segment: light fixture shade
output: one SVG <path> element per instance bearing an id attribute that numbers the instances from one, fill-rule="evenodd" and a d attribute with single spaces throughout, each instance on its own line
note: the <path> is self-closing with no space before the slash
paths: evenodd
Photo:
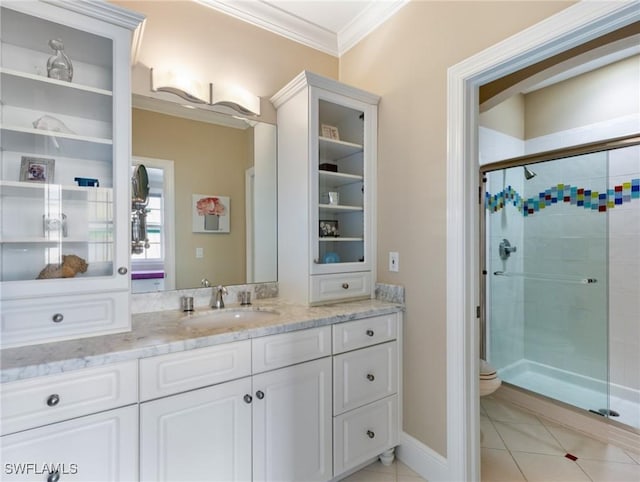
<path id="1" fill-rule="evenodd" d="M 211 99 L 211 84 L 202 83 L 187 76 L 169 71 L 161 71 L 151 68 L 151 90 L 155 92 L 165 92 L 173 94 L 193 103 L 208 104 Z"/>
<path id="2" fill-rule="evenodd" d="M 231 108 L 244 115 L 260 115 L 260 98 L 254 95 L 240 87 L 233 85 L 223 85 L 213 84 L 211 91 L 211 104 L 225 106 Z"/>

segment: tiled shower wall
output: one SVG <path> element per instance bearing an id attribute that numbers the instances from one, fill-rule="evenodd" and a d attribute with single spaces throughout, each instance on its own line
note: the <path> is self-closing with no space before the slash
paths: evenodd
<path id="1" fill-rule="evenodd" d="M 524 285 L 525 293 L 525 359 L 606 382 L 608 365 L 607 326 L 607 214 L 559 200 L 526 217 L 524 223 L 524 272 L 555 279 L 536 280 L 526 279 Z M 538 199 L 540 193 L 561 184 L 603 192 L 607 190 L 607 153 L 588 155 L 546 162 L 530 166 L 538 175 L 525 183 L 523 197 Z M 588 278 L 597 279 L 596 283 L 584 284 L 577 281 Z"/>
<path id="2" fill-rule="evenodd" d="M 610 383 L 640 391 L 640 199 L 635 199 L 628 203 L 622 204 L 609 212 L 609 278 L 610 292 L 609 296 L 610 376 Z M 640 145 L 611 152 L 609 168 L 610 185 L 618 185 L 640 177 Z"/>

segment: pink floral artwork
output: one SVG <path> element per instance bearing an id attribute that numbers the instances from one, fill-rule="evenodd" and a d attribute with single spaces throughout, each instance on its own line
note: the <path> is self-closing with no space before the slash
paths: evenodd
<path id="1" fill-rule="evenodd" d="M 219 197 L 205 197 L 198 200 L 196 204 L 196 208 L 199 215 L 203 216 L 207 214 L 220 216 L 225 215 L 225 211 L 226 209 L 223 203 L 221 202 Z"/>
<path id="2" fill-rule="evenodd" d="M 212 195 L 192 194 L 192 221 L 193 227 L 192 231 L 195 233 L 230 233 L 230 225 L 229 221 L 230 215 L 230 201 L 229 197 Z"/>

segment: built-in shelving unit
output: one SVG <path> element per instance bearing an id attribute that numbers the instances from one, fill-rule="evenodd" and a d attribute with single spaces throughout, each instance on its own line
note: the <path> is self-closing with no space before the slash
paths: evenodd
<path id="1" fill-rule="evenodd" d="M 278 110 L 279 208 L 279 229 L 283 233 L 279 238 L 279 285 L 282 295 L 314 304 L 338 299 L 370 297 L 375 276 L 375 237 L 374 232 L 376 135 L 377 127 L 377 96 L 304 71 L 271 99 Z M 304 126 L 306 136 L 302 134 L 301 118 L 308 121 Z"/>
<path id="2" fill-rule="evenodd" d="M 130 327 L 127 302 L 128 293 L 130 184 L 130 60 L 132 34 L 143 18 L 104 2 L 38 2 L 4 1 L 1 6 L 0 107 L 0 134 L 2 141 L 0 157 L 0 295 L 2 302 L 2 346 L 12 346 L 126 330 Z M 50 40 L 60 40 L 73 68 L 71 80 L 63 80 L 48 76 L 48 59 L 56 54 L 50 46 Z M 99 309 L 100 322 L 74 325 L 64 321 L 66 312 L 80 322 L 93 308 Z M 71 271 L 61 265 L 73 255 L 79 259 Z M 81 185 L 81 178 L 95 180 Z"/>

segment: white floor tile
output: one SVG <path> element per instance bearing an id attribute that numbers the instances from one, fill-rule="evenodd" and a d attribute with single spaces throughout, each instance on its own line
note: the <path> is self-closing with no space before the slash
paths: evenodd
<path id="1" fill-rule="evenodd" d="M 513 456 L 528 482 L 590 482 L 590 479 L 576 463 L 562 456 L 531 453 L 514 452 Z"/>
<path id="2" fill-rule="evenodd" d="M 481 434 L 481 447 L 485 448 L 500 449 L 506 450 L 506 448 L 500 436 L 496 430 L 491 420 L 488 419 L 480 421 Z"/>
<path id="3" fill-rule="evenodd" d="M 636 453 L 629 451 L 624 452 L 637 463 L 640 464 L 640 453 Z"/>
<path id="4" fill-rule="evenodd" d="M 531 453 L 564 456 L 566 452 L 559 444 L 553 436 L 549 433 L 544 425 L 535 425 L 514 423 L 494 422 L 494 426 L 507 447 L 510 451 L 527 452 Z"/>
<path id="5" fill-rule="evenodd" d="M 504 450 L 485 448 L 481 448 L 481 476 L 482 482 L 517 482 L 526 480 L 508 451 Z"/>
<path id="6" fill-rule="evenodd" d="M 342 482 L 396 482 L 396 474 L 365 470 L 363 469 L 342 480 Z"/>
<path id="7" fill-rule="evenodd" d="M 591 438 L 565 427 L 547 421 L 543 421 L 544 424 L 567 452 L 581 459 L 589 459 L 625 463 L 635 463 L 622 449 Z"/>
<path id="8" fill-rule="evenodd" d="M 397 475 L 400 476 L 405 476 L 420 477 L 419 475 L 408 466 L 401 461 L 400 460 L 396 460 L 396 465 Z"/>
<path id="9" fill-rule="evenodd" d="M 594 482 L 636 482 L 640 481 L 640 465 L 635 463 L 631 464 L 620 463 L 592 460 L 584 460 L 580 459 L 576 462 L 588 475 Z"/>
<path id="10" fill-rule="evenodd" d="M 389 473 L 396 474 L 396 470 L 397 464 L 396 459 L 390 466 L 386 466 L 378 460 L 377 461 L 363 468 L 362 470 L 378 472 L 385 473 Z"/>
<path id="11" fill-rule="evenodd" d="M 540 420 L 534 415 L 505 402 L 490 398 L 484 397 L 482 398 L 481 403 L 490 419 L 494 421 L 529 424 L 541 424 Z"/>

